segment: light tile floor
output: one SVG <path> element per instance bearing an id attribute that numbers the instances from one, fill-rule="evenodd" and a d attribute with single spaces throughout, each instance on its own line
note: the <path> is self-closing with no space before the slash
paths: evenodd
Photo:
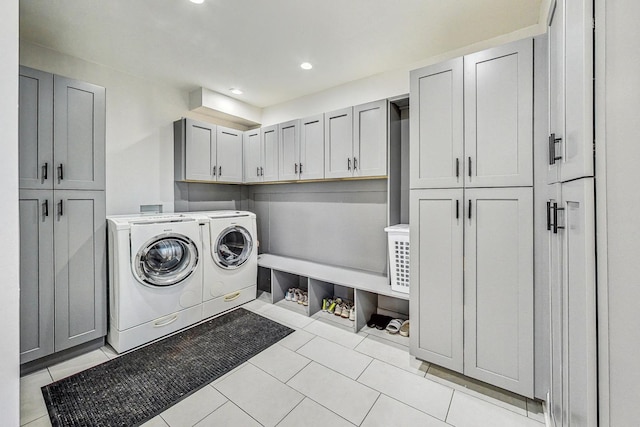
<path id="1" fill-rule="evenodd" d="M 289 427 L 298 426 L 409 426 L 540 427 L 545 424 L 541 403 L 462 377 L 457 374 L 412 358 L 407 351 L 408 340 L 366 328 L 357 334 L 326 322 L 319 316 L 311 319 L 282 307 L 255 300 L 243 307 L 296 329 L 292 334 L 146 423 L 144 427 L 267 426 Z M 30 427 L 50 426 L 40 387 L 116 357 L 116 353 L 107 345 L 100 349 L 31 374 L 21 378 L 21 424 Z"/>

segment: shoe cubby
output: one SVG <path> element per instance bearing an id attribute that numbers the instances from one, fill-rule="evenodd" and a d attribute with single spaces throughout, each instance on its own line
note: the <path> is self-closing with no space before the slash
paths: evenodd
<path id="1" fill-rule="evenodd" d="M 266 291 L 266 286 L 270 286 L 272 303 L 302 314 L 349 329 L 356 333 L 362 331 L 409 346 L 409 338 L 398 335 L 392 335 L 382 330 L 367 327 L 367 323 L 372 314 L 376 313 L 402 319 L 408 318 L 409 304 L 409 295 L 391 290 L 388 278 L 380 275 L 346 268 L 321 264 L 308 261 L 262 253 L 258 260 L 261 272 L 259 276 L 260 281 L 259 288 Z M 322 300 L 336 297 L 355 304 L 355 321 L 322 311 Z M 285 300 L 286 293 L 291 288 L 299 288 L 308 294 L 308 305 L 306 306 Z"/>

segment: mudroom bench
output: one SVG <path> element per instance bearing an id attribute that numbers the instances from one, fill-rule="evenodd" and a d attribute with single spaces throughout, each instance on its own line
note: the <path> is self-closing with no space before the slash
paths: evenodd
<path id="1" fill-rule="evenodd" d="M 379 296 L 383 296 L 390 309 L 383 310 L 384 314 L 389 314 L 393 311 L 403 313 L 408 307 L 409 294 L 393 291 L 390 286 L 388 277 L 374 273 L 270 254 L 262 254 L 257 257 L 260 269 L 259 280 L 270 282 L 272 303 L 311 317 L 322 318 L 334 322 L 358 332 L 363 329 L 370 331 L 366 324 L 373 313 L 379 312 Z M 355 303 L 355 321 L 322 312 L 322 300 L 335 296 Z M 300 304 L 284 299 L 289 288 L 299 288 L 308 293 L 308 305 Z"/>

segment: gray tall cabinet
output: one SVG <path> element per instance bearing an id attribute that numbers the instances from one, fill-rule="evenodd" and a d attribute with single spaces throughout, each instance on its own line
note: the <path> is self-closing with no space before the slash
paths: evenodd
<path id="1" fill-rule="evenodd" d="M 597 426 L 597 373 L 595 231 L 593 84 L 593 2 L 589 0 L 556 0 L 550 19 L 549 36 L 549 134 L 548 144 L 546 204 L 537 206 L 537 213 L 546 215 L 548 244 L 544 246 L 548 253 L 549 266 L 547 279 L 550 298 L 551 373 L 549 398 L 551 419 L 555 426 Z"/>
<path id="2" fill-rule="evenodd" d="M 411 283 L 410 316 L 412 320 L 411 353 L 419 358 L 529 397 L 534 394 L 533 264 L 533 40 L 527 39 L 413 71 L 411 75 L 410 183 Z"/>
<path id="3" fill-rule="evenodd" d="M 20 67 L 19 90 L 20 256 L 20 339 L 21 363 L 29 362 L 105 336 L 106 330 L 105 173 L 105 88 L 28 68 Z"/>

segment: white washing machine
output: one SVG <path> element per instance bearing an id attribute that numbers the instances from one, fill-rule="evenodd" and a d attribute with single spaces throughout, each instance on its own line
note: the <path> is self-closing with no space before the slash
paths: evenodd
<path id="1" fill-rule="evenodd" d="M 204 227 L 203 238 L 203 318 L 211 317 L 252 300 L 256 298 L 258 265 L 257 260 L 258 253 L 256 227 L 256 214 L 246 211 L 210 211 L 206 212 L 192 212 L 188 214 L 199 220 Z"/>
<path id="2" fill-rule="evenodd" d="M 202 298 L 203 270 L 202 227 L 197 219 L 181 214 L 160 214 L 156 215 L 129 215 L 108 217 L 109 264 L 109 287 L 110 321 L 107 340 L 119 353 L 146 343 L 202 320 Z"/>

